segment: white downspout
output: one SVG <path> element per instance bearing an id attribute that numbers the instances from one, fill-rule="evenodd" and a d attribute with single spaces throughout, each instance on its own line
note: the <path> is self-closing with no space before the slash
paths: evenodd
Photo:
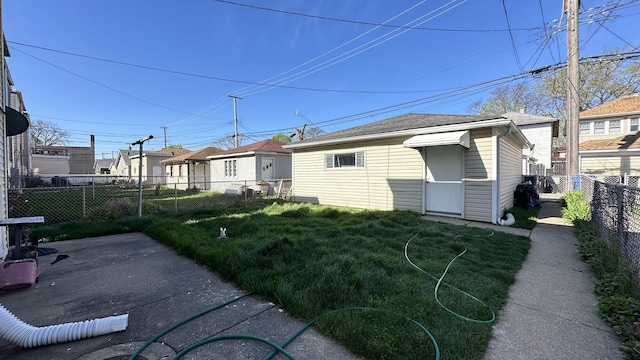
<path id="1" fill-rule="evenodd" d="M 125 330 L 128 324 L 128 314 L 97 319 L 42 327 L 35 327 L 25 323 L 20 320 L 0 304 L 0 337 L 9 342 L 24 348 L 29 348 L 60 343 L 79 340 Z"/>
<path id="2" fill-rule="evenodd" d="M 498 224 L 501 218 L 500 199 L 501 194 L 500 181 L 500 140 L 504 137 L 509 135 L 512 130 L 509 124 L 505 133 L 496 136 L 497 147 L 496 152 L 496 195 L 495 193 L 496 199 L 496 204 L 493 223 Z"/>

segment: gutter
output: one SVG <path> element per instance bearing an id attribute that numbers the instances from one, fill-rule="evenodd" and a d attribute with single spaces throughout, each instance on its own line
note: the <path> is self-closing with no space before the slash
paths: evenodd
<path id="1" fill-rule="evenodd" d="M 496 192 L 494 200 L 494 210 L 495 208 L 494 218 L 492 222 L 495 224 L 499 223 L 501 217 L 500 212 L 500 199 L 501 195 L 500 180 L 500 154 L 501 150 L 500 145 L 500 140 L 504 137 L 508 136 L 512 132 L 512 127 L 510 124 L 507 128 L 505 133 L 496 136 L 496 147 L 497 145 L 496 154 Z"/>

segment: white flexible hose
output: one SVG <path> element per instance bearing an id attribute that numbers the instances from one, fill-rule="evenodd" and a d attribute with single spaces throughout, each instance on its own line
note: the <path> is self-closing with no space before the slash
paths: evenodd
<path id="1" fill-rule="evenodd" d="M 42 327 L 35 327 L 25 323 L 19 319 L 0 304 L 0 337 L 7 341 L 24 348 L 29 348 L 59 343 L 79 340 L 86 338 L 108 334 L 113 332 L 125 330 L 128 324 L 128 314 L 97 319 Z"/>
<path id="2" fill-rule="evenodd" d="M 506 215 L 506 219 L 502 219 L 502 217 L 499 221 L 499 224 L 503 226 L 510 226 L 514 224 L 515 223 L 515 219 L 513 215 L 511 213 L 507 213 Z"/>

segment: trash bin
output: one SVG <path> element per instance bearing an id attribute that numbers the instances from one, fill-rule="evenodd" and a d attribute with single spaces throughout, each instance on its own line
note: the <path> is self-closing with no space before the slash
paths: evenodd
<path id="1" fill-rule="evenodd" d="M 522 183 L 517 185 L 516 189 L 514 192 L 514 203 L 515 205 L 526 209 L 530 209 L 537 206 L 540 206 L 540 198 L 535 185 L 527 183 Z"/>
<path id="2" fill-rule="evenodd" d="M 523 175 L 523 183 L 529 183 L 537 187 L 537 175 Z"/>

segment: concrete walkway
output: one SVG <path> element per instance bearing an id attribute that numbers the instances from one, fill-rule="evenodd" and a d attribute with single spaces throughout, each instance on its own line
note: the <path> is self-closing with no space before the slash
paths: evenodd
<path id="1" fill-rule="evenodd" d="M 577 240 L 571 229 L 561 217 L 561 208 L 558 202 L 543 202 L 539 216 L 539 224 L 531 231 L 531 249 L 516 278 L 516 282 L 510 290 L 508 302 L 499 315 L 485 360 L 544 359 L 623 359 L 622 355 L 618 349 L 621 345 L 611 328 L 601 319 L 597 309 L 597 302 L 594 292 L 595 279 L 586 263 L 579 259 L 576 245 Z"/>

